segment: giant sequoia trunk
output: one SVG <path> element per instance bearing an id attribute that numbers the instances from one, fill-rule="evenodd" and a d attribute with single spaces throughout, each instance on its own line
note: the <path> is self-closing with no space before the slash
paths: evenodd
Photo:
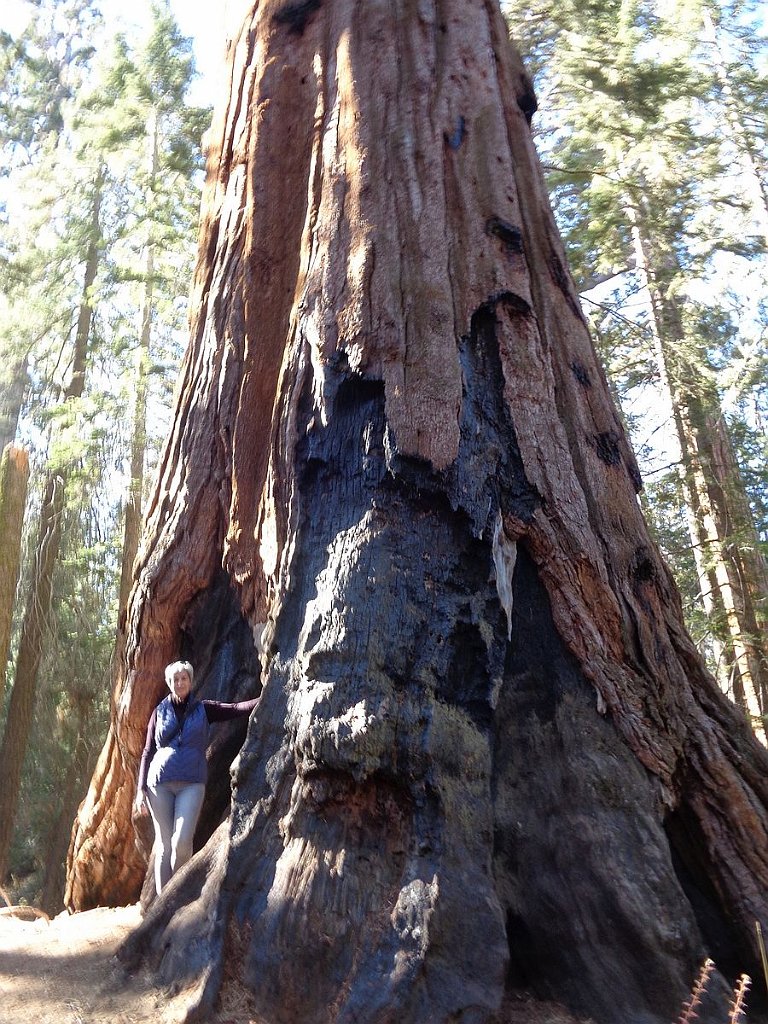
<path id="1" fill-rule="evenodd" d="M 193 308 L 197 310 L 168 445 L 138 554 L 111 732 L 72 836 L 67 899 L 72 909 L 136 900 L 145 873 L 129 821 L 136 766 L 147 718 L 163 689 L 161 666 L 181 653 L 198 663 L 201 692 L 234 698 L 256 691 L 257 658 L 264 692 L 233 770 L 231 812 L 223 766 L 233 747 L 218 751 L 199 854 L 173 879 L 122 954 L 129 964 L 147 955 L 164 979 L 189 987 L 191 1015 L 205 1018 L 224 978 L 251 988 L 253 1014 L 268 1022 L 491 1021 L 505 999 L 521 994 L 558 1000 L 602 1023 L 669 1024 L 707 951 L 724 974 L 755 969 L 754 920 L 768 924 L 768 757 L 706 671 L 684 630 L 679 599 L 644 525 L 636 498 L 638 475 L 571 285 L 526 123 L 534 100 L 494 0 L 260 0 L 231 47 L 231 92 L 214 126 Z M 724 1019 L 723 980 L 719 977 L 701 1020 Z"/>

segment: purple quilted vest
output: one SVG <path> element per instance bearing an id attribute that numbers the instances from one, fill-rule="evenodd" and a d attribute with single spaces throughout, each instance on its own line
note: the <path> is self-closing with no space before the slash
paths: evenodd
<path id="1" fill-rule="evenodd" d="M 149 768 L 147 783 L 150 789 L 167 782 L 205 783 L 207 779 L 207 764 L 205 754 L 208 743 L 208 721 L 204 706 L 198 701 L 191 699 L 180 728 L 169 695 L 158 706 L 156 712 L 155 737 L 156 749 Z"/>

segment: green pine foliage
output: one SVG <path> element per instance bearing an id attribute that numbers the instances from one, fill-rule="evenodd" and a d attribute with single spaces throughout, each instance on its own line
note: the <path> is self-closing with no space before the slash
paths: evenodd
<path id="1" fill-rule="evenodd" d="M 14 38 L 8 32 L 0 31 L 0 137 L 5 158 L 0 170 L 4 175 L 20 164 L 35 162 L 45 150 L 55 144 L 64 129 L 66 105 L 74 96 L 94 54 L 94 39 L 103 19 L 92 0 L 39 0 L 35 17 L 18 37 Z"/>

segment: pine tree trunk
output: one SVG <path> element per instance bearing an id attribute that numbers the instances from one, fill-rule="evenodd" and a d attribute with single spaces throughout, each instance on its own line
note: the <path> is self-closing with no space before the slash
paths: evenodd
<path id="1" fill-rule="evenodd" d="M 70 847 L 67 902 L 73 910 L 136 899 L 144 871 L 129 822 L 135 772 L 147 720 L 163 689 L 162 665 L 181 654 L 196 663 L 201 695 L 247 693 L 241 668 L 258 651 L 264 692 L 235 768 L 231 810 L 197 856 L 174 878 L 121 953 L 128 965 L 147 957 L 163 980 L 186 990 L 192 1019 L 207 1019 L 224 977 L 249 989 L 251 1015 L 269 1022 L 488 1022 L 514 997 L 554 998 L 604 1024 L 670 1024 L 706 951 L 725 973 L 757 967 L 753 920 L 768 921 L 768 756 L 717 688 L 685 632 L 678 595 L 643 522 L 636 498 L 639 477 L 569 278 L 527 125 L 534 101 L 495 0 L 256 3 L 230 49 L 232 90 L 214 125 L 193 309 L 197 310 L 170 436 L 146 524 L 126 621 L 126 657 L 117 677 L 114 720 Z M 712 1003 L 699 1019 L 714 1024 L 723 1013 Z"/>
<path id="2" fill-rule="evenodd" d="M 61 533 L 61 519 L 64 507 L 64 479 L 59 475 L 50 475 L 47 480 L 42 503 L 31 587 L 27 597 L 13 684 L 0 753 L 0 772 L 3 782 L 0 792 L 0 879 L 4 879 L 8 868 L 8 856 L 18 804 L 22 768 L 33 720 L 37 678 L 50 609 L 53 571 L 58 553 Z"/>
<path id="3" fill-rule="evenodd" d="M 134 382 L 135 395 L 131 449 L 131 477 L 126 505 L 124 535 L 118 608 L 120 621 L 124 617 L 133 580 L 133 568 L 140 541 L 146 441 L 147 392 L 147 376 L 149 368 L 152 321 L 154 302 L 154 243 L 150 226 L 146 247 L 146 257 L 144 277 L 144 293 L 141 312 L 141 326 Z M 158 169 L 159 131 L 157 114 L 154 110 L 149 135 L 149 195 L 153 197 Z"/>
<path id="4" fill-rule="evenodd" d="M 21 560 L 22 531 L 29 473 L 29 461 L 27 452 L 8 443 L 3 450 L 0 465 L 0 705 L 3 701 L 6 678 L 6 669 L 10 648 L 14 604 Z"/>
<path id="5" fill-rule="evenodd" d="M 718 517 L 717 526 L 723 566 L 721 587 L 727 586 L 731 589 L 728 605 L 739 681 L 755 696 L 756 709 L 749 708 L 757 732 L 765 741 L 765 725 L 761 718 L 768 710 L 768 574 L 744 485 L 727 426 L 716 395 L 710 395 L 709 400 L 700 405 L 698 431 L 710 502 Z"/>
<path id="6" fill-rule="evenodd" d="M 765 632 L 768 603 L 768 576 L 749 505 L 715 387 L 691 358 L 692 341 L 686 336 L 677 298 L 670 296 L 666 280 L 677 267 L 665 267 L 637 212 L 640 204 L 631 207 L 638 265 L 644 273 L 652 304 L 655 353 L 662 385 L 668 396 L 681 453 L 680 478 L 703 606 L 715 636 L 720 686 L 746 711 L 758 737 L 765 743 L 764 713 L 768 705 L 768 643 Z"/>
<path id="7" fill-rule="evenodd" d="M 47 839 L 40 907 L 51 916 L 63 910 L 63 895 L 65 887 L 65 867 L 73 817 L 79 804 L 90 773 L 94 766 L 90 754 L 93 745 L 89 742 L 89 726 L 93 705 L 93 696 L 81 693 L 70 693 L 71 706 L 74 710 L 74 755 L 69 762 L 61 790 L 59 804 L 60 810 L 49 832 Z"/>
<path id="8" fill-rule="evenodd" d="M 144 466 L 146 442 L 147 376 L 149 359 L 153 294 L 152 276 L 154 272 L 153 257 L 153 248 L 150 244 L 147 251 L 145 292 L 142 307 L 142 324 L 134 383 L 135 393 L 133 428 L 131 440 L 131 477 L 125 511 L 124 537 L 119 596 L 119 618 L 124 617 L 133 580 L 133 569 L 140 538 L 142 513 L 142 496 L 144 484 Z"/>
<path id="9" fill-rule="evenodd" d="M 0 880 L 5 876 L 8 866 L 8 857 L 18 803 L 22 769 L 34 715 L 38 674 L 51 607 L 53 573 L 59 554 L 68 470 L 64 467 L 49 473 L 45 483 L 37 535 L 32 578 L 26 600 L 13 686 L 0 754 L 0 777 L 4 780 L 0 792 Z M 82 299 L 78 313 L 71 376 L 64 395 L 65 401 L 80 399 L 84 390 L 92 312 L 91 291 L 96 278 L 99 254 L 99 220 L 101 200 L 101 178 L 99 174 L 95 189 L 90 240 L 86 258 Z"/>

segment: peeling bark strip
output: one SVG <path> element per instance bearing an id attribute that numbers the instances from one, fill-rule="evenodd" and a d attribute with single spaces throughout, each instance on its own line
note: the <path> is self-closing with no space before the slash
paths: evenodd
<path id="1" fill-rule="evenodd" d="M 148 957 L 164 980 L 190 987 L 190 1019 L 207 1019 L 226 969 L 248 989 L 254 1015 L 271 1022 L 492 1022 L 504 999 L 557 999 L 601 1024 L 666 1024 L 674 1018 L 707 951 L 724 971 L 757 969 L 753 919 L 768 923 L 768 757 L 708 676 L 683 628 L 680 602 L 634 500 L 638 472 L 576 302 L 521 105 L 522 70 L 493 0 L 333 0 L 300 5 L 261 0 L 230 47 L 232 87 L 214 129 L 194 300 L 197 312 L 174 421 L 138 558 L 110 738 L 77 823 L 70 856 L 68 900 L 76 908 L 135 899 L 143 873 L 128 817 L 141 734 L 162 686 L 161 665 L 181 653 L 196 662 L 202 688 L 233 699 L 259 688 L 252 662 L 258 649 L 264 691 L 235 768 L 231 814 L 221 782 L 200 854 L 176 876 L 121 954 L 129 965 Z M 721 1021 L 725 982 L 716 976 L 701 1021 Z"/>

